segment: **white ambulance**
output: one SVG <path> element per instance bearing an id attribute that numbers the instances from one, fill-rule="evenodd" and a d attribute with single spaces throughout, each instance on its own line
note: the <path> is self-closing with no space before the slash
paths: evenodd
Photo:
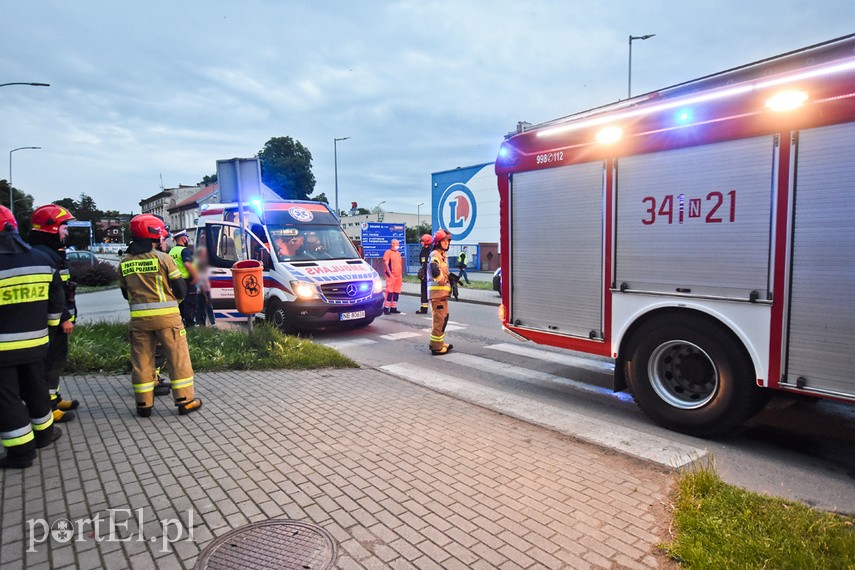
<path id="1" fill-rule="evenodd" d="M 313 201 L 282 201 L 244 204 L 244 222 L 249 242 L 248 257 L 262 262 L 265 297 L 264 317 L 285 332 L 323 328 L 337 325 L 366 326 L 382 313 L 383 297 L 383 283 L 376 271 L 362 259 L 342 229 L 338 219 L 326 204 Z M 197 228 L 195 253 L 198 261 L 205 269 L 210 281 L 213 306 L 217 320 L 244 320 L 247 316 L 238 312 L 235 305 L 230 267 L 237 261 L 244 258 L 238 206 L 231 204 L 204 204 L 201 209 L 201 225 Z"/>

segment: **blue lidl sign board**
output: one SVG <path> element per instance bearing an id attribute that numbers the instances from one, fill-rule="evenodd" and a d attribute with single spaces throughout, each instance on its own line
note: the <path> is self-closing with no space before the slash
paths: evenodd
<path id="1" fill-rule="evenodd" d="M 401 252 L 402 256 L 406 256 L 405 239 L 405 225 L 403 224 L 364 222 L 361 225 L 361 244 L 363 251 L 363 257 L 367 259 L 372 258 L 382 258 L 385 252 L 390 247 L 392 239 L 398 239 L 400 243 L 399 251 Z"/>

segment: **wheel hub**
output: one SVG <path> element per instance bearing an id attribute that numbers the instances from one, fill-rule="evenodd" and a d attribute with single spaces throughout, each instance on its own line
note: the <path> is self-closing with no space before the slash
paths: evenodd
<path id="1" fill-rule="evenodd" d="M 718 389 L 718 371 L 711 357 L 699 345 L 683 340 L 671 340 L 660 345 L 652 354 L 648 364 L 648 375 L 652 386 L 659 397 L 671 406 L 682 409 L 695 409 L 706 405 L 715 395 Z"/>

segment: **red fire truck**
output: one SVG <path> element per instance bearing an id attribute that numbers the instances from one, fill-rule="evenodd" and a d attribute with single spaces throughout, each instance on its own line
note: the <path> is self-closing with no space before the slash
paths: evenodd
<path id="1" fill-rule="evenodd" d="M 502 262 L 502 321 L 506 331 L 533 342 L 614 358 L 616 390 L 630 389 L 641 409 L 657 424 L 695 435 L 712 436 L 729 430 L 762 409 L 773 390 L 855 402 L 855 34 L 538 125 L 520 123 L 501 145 L 496 164 L 500 201 Z"/>

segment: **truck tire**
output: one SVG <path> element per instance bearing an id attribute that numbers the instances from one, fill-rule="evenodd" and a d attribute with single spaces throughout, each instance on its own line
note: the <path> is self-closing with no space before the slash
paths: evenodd
<path id="1" fill-rule="evenodd" d="M 265 312 L 265 317 L 267 322 L 272 324 L 285 334 L 293 333 L 294 331 L 293 327 L 288 323 L 287 316 L 281 301 L 272 297 L 268 302 Z"/>
<path id="2" fill-rule="evenodd" d="M 638 406 L 654 422 L 669 429 L 701 437 L 709 437 L 722 434 L 736 427 L 759 410 L 766 396 L 755 384 L 755 376 L 752 364 L 743 346 L 719 324 L 705 319 L 687 319 L 668 316 L 654 319 L 645 325 L 633 335 L 627 351 L 629 385 Z"/>

